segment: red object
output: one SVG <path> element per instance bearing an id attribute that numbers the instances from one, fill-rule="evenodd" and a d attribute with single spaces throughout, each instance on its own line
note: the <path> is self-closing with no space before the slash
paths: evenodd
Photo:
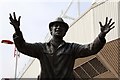
<path id="1" fill-rule="evenodd" d="M 9 40 L 2 40 L 1 43 L 11 44 L 15 44 L 11 41 Z"/>

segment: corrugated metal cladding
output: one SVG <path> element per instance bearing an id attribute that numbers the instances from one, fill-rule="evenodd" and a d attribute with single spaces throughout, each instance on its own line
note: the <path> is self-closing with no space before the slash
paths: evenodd
<path id="1" fill-rule="evenodd" d="M 119 72 L 118 67 L 119 69 L 119 62 L 120 48 L 119 44 L 120 42 L 120 37 L 119 39 L 111 41 L 112 42 L 108 42 L 100 52 L 100 54 L 102 54 L 105 59 L 114 69 L 117 73 Z"/>
<path id="2" fill-rule="evenodd" d="M 93 16 L 94 20 L 93 18 L 94 22 L 93 20 L 94 24 L 93 22 L 94 26 L 94 33 L 97 37 L 98 32 L 100 32 L 99 20 L 100 21 L 104 24 L 105 24 L 105 18 L 108 17 L 108 19 L 112 18 L 115 23 L 115 27 L 116 26 L 112 31 L 111 29 L 110 33 L 108 33 L 106 37 L 107 41 L 108 42 L 118 38 L 118 28 L 119 30 L 118 21 L 118 10 L 119 12 L 118 7 L 119 3 L 118 5 L 118 0 L 116 1 L 112 0 L 114 1 L 109 0 L 104 3 L 99 4 L 93 8 Z"/>
<path id="3" fill-rule="evenodd" d="M 80 43 L 88 43 L 90 42 L 97 37 L 97 36 L 100 32 L 100 27 L 99 22 L 101 21 L 104 25 L 105 23 L 105 18 L 108 17 L 108 19 L 112 18 L 115 23 L 115 28 L 108 33 L 106 37 L 107 41 L 108 42 L 118 38 L 119 37 L 118 32 L 119 32 L 118 29 L 119 29 L 118 24 L 118 5 L 119 5 L 117 1 L 110 2 L 110 0 L 109 0 L 105 2 L 100 4 L 97 3 L 93 5 L 93 7 L 84 14 L 82 16 L 81 15 L 79 19 L 74 22 L 68 31 L 65 37 L 65 40 L 68 41 L 72 42 L 72 41 Z"/>
<path id="4" fill-rule="evenodd" d="M 69 29 L 65 37 L 63 38 L 67 41 L 73 42 L 84 43 L 82 44 L 87 43 L 92 41 L 94 36 L 92 35 L 94 35 L 93 32 L 93 15 L 92 17 L 93 13 L 92 14 L 93 11 L 92 10 L 88 13 L 84 15 L 86 16 L 82 16 L 79 20 L 75 22 L 76 23 L 72 25 Z"/>

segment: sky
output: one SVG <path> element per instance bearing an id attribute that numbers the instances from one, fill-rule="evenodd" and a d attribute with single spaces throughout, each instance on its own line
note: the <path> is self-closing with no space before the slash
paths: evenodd
<path id="1" fill-rule="evenodd" d="M 67 9 L 68 5 L 72 0 L 35 0 L 0 0 L 0 11 L 1 9 L 0 16 L 0 42 L 3 40 L 8 40 L 13 41 L 12 36 L 15 31 L 14 30 L 13 26 L 9 24 L 9 14 L 15 12 L 17 19 L 21 15 L 20 28 L 23 34 L 24 38 L 27 42 L 33 43 L 38 42 L 44 42 L 45 40 L 46 35 L 49 33 L 49 29 L 48 26 L 50 22 L 55 20 L 58 17 Z M 15 46 L 14 44 L 10 45 L 11 44 L 6 44 L 0 43 L 0 79 L 3 78 L 14 78 L 15 72 L 15 63 L 16 59 L 14 56 L 14 50 Z M 22 72 L 23 67 L 26 65 L 29 60 L 30 59 L 34 59 L 32 58 L 27 56 L 20 53 L 20 57 L 18 59 L 18 73 L 17 73 L 18 75 L 21 70 Z M 77 18 L 78 17 L 77 12 L 77 7 L 76 2 L 79 0 L 73 0 L 74 3 L 66 14 L 71 17 Z M 95 0 L 81 0 L 80 7 L 81 15 L 87 9 L 91 6 L 91 3 Z M 68 19 L 66 19 L 64 20 L 69 22 L 68 23 L 72 22 L 72 20 Z"/>

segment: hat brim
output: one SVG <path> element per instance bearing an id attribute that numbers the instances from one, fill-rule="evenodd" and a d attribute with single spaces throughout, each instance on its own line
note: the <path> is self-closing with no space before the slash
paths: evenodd
<path id="1" fill-rule="evenodd" d="M 69 25 L 67 23 L 58 21 L 54 21 L 54 22 L 49 23 L 49 28 L 51 31 L 51 27 L 56 23 L 61 24 L 63 24 L 66 29 L 70 28 L 69 27 Z"/>

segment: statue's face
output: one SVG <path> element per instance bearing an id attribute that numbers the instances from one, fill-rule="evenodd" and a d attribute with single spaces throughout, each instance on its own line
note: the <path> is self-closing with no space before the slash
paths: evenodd
<path id="1" fill-rule="evenodd" d="M 67 31 L 67 30 L 64 25 L 59 23 L 55 23 L 51 28 L 51 35 L 54 36 L 60 37 L 64 37 Z"/>

